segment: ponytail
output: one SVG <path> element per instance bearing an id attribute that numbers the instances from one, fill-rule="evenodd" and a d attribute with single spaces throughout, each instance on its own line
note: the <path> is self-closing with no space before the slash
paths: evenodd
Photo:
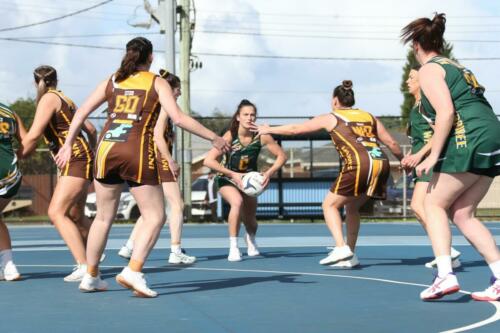
<path id="1" fill-rule="evenodd" d="M 428 18 L 420 18 L 413 21 L 402 29 L 401 38 L 404 44 L 411 42 L 417 42 L 424 51 L 429 52 L 436 52 L 441 53 L 445 42 L 443 37 L 445 32 L 446 18 L 444 13 L 436 13 L 432 20 Z"/>
<path id="2" fill-rule="evenodd" d="M 124 80 L 136 72 L 138 67 L 147 63 L 149 58 L 153 51 L 152 43 L 147 39 L 143 37 L 136 37 L 128 42 L 126 46 L 126 53 L 121 62 L 120 68 L 117 71 L 115 75 L 115 81 L 120 82 Z"/>
<path id="3" fill-rule="evenodd" d="M 33 73 L 35 82 L 37 85 L 37 90 L 36 103 L 38 104 L 44 94 L 51 88 L 56 89 L 58 81 L 57 77 L 57 73 L 56 69 L 51 66 L 43 65 L 36 68 Z"/>
<path id="4" fill-rule="evenodd" d="M 160 77 L 164 78 L 169 84 L 172 89 L 179 88 L 180 88 L 181 84 L 180 78 L 174 74 L 169 72 L 168 71 L 164 69 L 160 69 L 159 71 Z"/>

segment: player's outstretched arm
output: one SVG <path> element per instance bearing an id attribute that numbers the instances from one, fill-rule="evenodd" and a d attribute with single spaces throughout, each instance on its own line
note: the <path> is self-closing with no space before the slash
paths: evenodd
<path id="1" fill-rule="evenodd" d="M 330 132 L 336 125 L 337 121 L 335 117 L 331 114 L 322 114 L 324 115 L 317 116 L 303 123 L 283 125 L 279 126 L 257 125 L 253 123 L 251 130 L 261 135 L 270 134 L 283 135 L 290 136 L 311 133 L 324 129 Z"/>
<path id="2" fill-rule="evenodd" d="M 210 141 L 214 147 L 224 152 L 229 150 L 228 144 L 219 136 L 188 115 L 182 112 L 176 102 L 173 96 L 171 88 L 167 81 L 161 78 L 157 78 L 155 81 L 155 88 L 158 94 L 160 103 L 174 124 L 194 134 Z"/>

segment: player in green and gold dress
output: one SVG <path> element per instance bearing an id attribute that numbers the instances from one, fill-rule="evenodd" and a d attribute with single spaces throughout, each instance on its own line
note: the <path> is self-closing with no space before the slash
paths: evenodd
<path id="1" fill-rule="evenodd" d="M 415 57 L 423 67 L 419 71 L 419 80 L 422 92 L 422 114 L 434 123 L 434 132 L 430 154 L 416 168 L 417 175 L 427 174 L 430 170 L 434 172 L 426 196 L 424 205 L 428 224 L 427 229 L 437 261 L 438 274 L 432 286 L 422 292 L 420 296 L 423 300 L 431 300 L 459 291 L 460 287 L 456 277 L 453 273 L 450 251 L 451 245 L 451 233 L 448 222 L 448 216 L 484 258 L 488 264 L 493 274 L 492 285 L 484 291 L 472 293 L 472 297 L 477 300 L 489 301 L 500 300 L 500 252 L 490 232 L 475 216 L 475 211 L 480 201 L 486 194 L 495 176 L 500 175 L 500 123 L 484 95 L 484 89 L 469 69 L 441 55 L 444 43 L 445 14 L 436 14 L 433 19 L 421 18 L 413 21 L 402 29 L 402 38 L 405 43 L 411 42 Z"/>
<path id="2" fill-rule="evenodd" d="M 242 100 L 239 105 L 230 123 L 230 130 L 225 133 L 224 139 L 231 144 L 232 150 L 222 157 L 222 163 L 217 162 L 222 153 L 214 149 L 210 150 L 204 163 L 208 167 L 218 172 L 215 182 L 218 186 L 220 194 L 230 204 L 230 210 L 228 218 L 230 245 L 228 261 L 241 261 L 241 253 L 239 249 L 237 240 L 240 224 L 240 218 L 242 218 L 246 229 L 247 256 L 256 256 L 260 254 L 256 246 L 255 237 L 258 228 L 256 217 L 257 199 L 244 194 L 241 190 L 242 186 L 241 179 L 246 172 L 258 171 L 257 166 L 258 157 L 262 146 L 266 145 L 271 154 L 275 155 L 276 159 L 274 163 L 267 171 L 263 172 L 265 187 L 268 183 L 270 178 L 286 161 L 286 154 L 270 135 L 256 135 L 250 131 L 250 126 L 256 119 L 257 110 L 254 104 L 246 100 Z"/>
<path id="3" fill-rule="evenodd" d="M 21 185 L 22 177 L 20 170 L 18 169 L 17 158 L 13 148 L 13 142 L 15 138 L 20 143 L 26 132 L 22 122 L 18 116 L 4 104 L 0 103 L 0 214 L 9 203 L 14 195 L 16 195 Z M 12 258 L 12 250 L 11 241 L 8 229 L 0 217 L 0 280 L 12 281 L 20 279 L 20 275 L 17 270 Z"/>
<path id="4" fill-rule="evenodd" d="M 427 230 L 427 222 L 425 217 L 424 202 L 425 197 L 429 183 L 432 177 L 432 171 L 427 174 L 423 174 L 417 176 L 414 168 L 425 158 L 430 151 L 431 147 L 431 139 L 433 134 L 433 130 L 430 123 L 430 119 L 426 119 L 421 112 L 422 107 L 420 93 L 420 87 L 418 79 L 418 71 L 420 65 L 410 70 L 407 81 L 408 91 L 415 97 L 415 104 L 411 110 L 409 115 L 408 130 L 408 135 L 412 144 L 411 151 L 402 161 L 402 166 L 409 170 L 413 169 L 412 176 L 415 183 L 411 203 L 411 207 L 417 218 L 425 230 Z M 457 268 L 461 266 L 459 258 L 461 253 L 452 247 L 451 250 L 452 264 L 453 268 Z M 432 268 L 436 266 L 436 260 L 432 260 L 424 265 L 428 268 Z"/>

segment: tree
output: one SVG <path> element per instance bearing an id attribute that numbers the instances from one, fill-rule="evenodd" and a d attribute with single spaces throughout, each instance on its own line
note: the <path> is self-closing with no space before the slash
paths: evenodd
<path id="1" fill-rule="evenodd" d="M 26 175 L 31 174 L 44 174 L 55 173 L 55 165 L 49 151 L 37 151 L 24 160 L 20 160 L 19 163 L 22 173 Z M 27 130 L 31 127 L 36 109 L 36 103 L 34 99 L 30 98 L 25 98 L 27 99 L 20 98 L 10 105 L 11 110 L 18 114 Z M 47 148 L 46 143 L 41 143 L 38 148 Z"/>
<path id="2" fill-rule="evenodd" d="M 192 111 L 192 116 L 198 120 L 199 122 L 219 135 L 222 135 L 228 129 L 231 116 L 217 108 L 215 108 L 212 112 L 211 116 L 207 117 L 203 117 L 195 111 Z"/>
<path id="3" fill-rule="evenodd" d="M 413 50 L 410 49 L 407 54 L 407 60 L 403 68 L 403 72 L 402 81 L 400 86 L 400 90 L 403 94 L 404 98 L 403 103 L 401 106 L 401 114 L 403 123 L 406 127 L 410 111 L 415 103 L 414 97 L 408 92 L 406 82 L 408 78 L 410 70 L 415 66 L 418 65 L 418 61 L 416 59 L 414 55 Z M 445 42 L 442 54 L 444 56 L 457 61 L 453 56 L 452 51 L 453 47 L 449 42 Z"/>

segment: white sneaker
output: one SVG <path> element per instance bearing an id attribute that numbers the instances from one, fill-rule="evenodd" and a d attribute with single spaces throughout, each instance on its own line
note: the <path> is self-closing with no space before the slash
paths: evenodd
<path id="1" fill-rule="evenodd" d="M 450 273 L 441 278 L 436 276 L 432 285 L 428 288 L 421 292 L 420 297 L 423 301 L 439 299 L 446 295 L 452 294 L 458 292 L 460 289 L 455 273 Z"/>
<path id="2" fill-rule="evenodd" d="M 231 247 L 229 250 L 228 261 L 235 262 L 241 261 L 242 259 L 240 250 L 236 247 Z"/>
<path id="3" fill-rule="evenodd" d="M 171 264 L 192 264 L 197 261 L 195 256 L 190 256 L 185 253 L 181 251 L 182 252 L 178 253 L 171 252 L 169 256 L 168 262 Z"/>
<path id="4" fill-rule="evenodd" d="M 360 263 L 356 255 L 354 254 L 352 258 L 350 260 L 340 261 L 334 264 L 330 265 L 331 267 L 340 268 L 354 268 L 360 265 Z"/>
<path id="5" fill-rule="evenodd" d="M 126 259 L 130 259 L 131 258 L 133 249 L 131 249 L 126 246 L 122 246 L 118 253 L 118 255 Z"/>
<path id="6" fill-rule="evenodd" d="M 63 280 L 66 282 L 77 282 L 82 281 L 83 278 L 87 271 L 87 265 L 85 264 L 79 264 L 75 265 L 72 273 L 66 276 Z"/>
<path id="7" fill-rule="evenodd" d="M 324 265 L 329 265 L 334 264 L 340 261 L 344 261 L 349 260 L 354 256 L 354 253 L 350 250 L 349 246 L 345 245 L 346 246 L 338 247 L 334 247 L 332 251 L 329 252 L 328 256 L 319 261 L 319 264 Z"/>
<path id="8" fill-rule="evenodd" d="M 461 256 L 461 252 L 460 252 L 452 247 L 451 246 L 450 256 L 451 254 L 451 259 L 453 260 L 457 259 Z"/>
<path id="9" fill-rule="evenodd" d="M 156 292 L 148 288 L 146 281 L 142 272 L 133 272 L 128 266 L 123 269 L 121 273 L 116 276 L 116 281 L 123 287 L 128 289 L 132 289 L 135 295 L 139 297 L 150 298 L 158 297 Z"/>
<path id="10" fill-rule="evenodd" d="M 4 267 L 0 267 L 0 280 L 11 281 L 16 281 L 21 279 L 21 276 L 17 269 L 17 268 L 13 262 L 14 261 L 8 261 L 6 265 Z"/>
<path id="11" fill-rule="evenodd" d="M 474 300 L 481 301 L 500 301 L 500 279 L 496 279 L 495 277 L 492 277 L 490 283 L 491 281 L 491 283 L 490 287 L 489 287 L 483 291 L 477 292 L 473 292 L 471 295 Z"/>
<path id="12" fill-rule="evenodd" d="M 86 273 L 83 277 L 79 286 L 80 291 L 85 292 L 96 292 L 103 291 L 107 290 L 108 286 L 108 283 L 100 278 L 100 274 L 96 277 L 92 277 L 90 274 Z"/>
<path id="13" fill-rule="evenodd" d="M 432 260 L 432 261 L 425 264 L 425 267 L 430 269 L 437 268 L 437 264 L 436 259 Z M 455 269 L 461 267 L 461 262 L 457 257 L 456 259 L 452 259 L 452 268 Z"/>
<path id="14" fill-rule="evenodd" d="M 258 250 L 255 238 L 252 241 L 252 238 L 248 235 L 250 234 L 246 234 L 245 241 L 246 239 L 247 247 L 247 255 L 251 257 L 255 256 L 259 256 L 260 254 L 259 250 Z"/>

